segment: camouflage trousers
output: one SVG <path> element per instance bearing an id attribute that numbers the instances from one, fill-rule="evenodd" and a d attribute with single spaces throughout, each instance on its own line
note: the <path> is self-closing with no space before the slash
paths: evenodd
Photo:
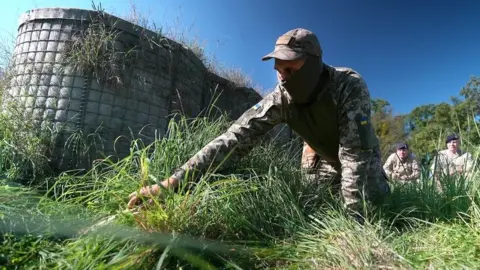
<path id="1" fill-rule="evenodd" d="M 361 207 L 363 198 L 373 204 L 380 204 L 390 193 L 390 188 L 387 181 L 388 179 L 381 162 L 381 157 L 379 148 L 374 149 L 368 168 L 368 175 L 364 183 L 350 183 L 350 181 L 342 178 L 341 171 L 341 166 L 340 162 L 328 162 L 317 155 L 305 142 L 303 150 L 301 165 L 308 185 L 313 188 L 322 188 L 329 187 L 332 193 L 340 196 L 344 202 L 345 208 L 358 211 Z"/>

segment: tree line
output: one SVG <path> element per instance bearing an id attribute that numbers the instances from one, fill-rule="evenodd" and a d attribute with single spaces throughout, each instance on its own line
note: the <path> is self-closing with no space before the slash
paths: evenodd
<path id="1" fill-rule="evenodd" d="M 467 148 L 480 145 L 480 77 L 476 76 L 472 76 L 466 84 L 460 91 L 457 96 L 452 96 L 449 102 L 442 102 L 438 104 L 428 104 L 415 107 L 412 111 L 407 114 L 394 115 L 392 106 L 387 100 L 381 99 L 372 99 L 372 121 L 375 131 L 381 142 L 382 157 L 384 161 L 392 153 L 395 143 L 400 142 L 406 142 L 409 146 L 412 152 L 416 154 L 418 160 L 423 164 L 427 164 L 439 150 L 445 149 L 445 139 L 448 134 L 455 133 L 460 136 L 462 143 L 461 148 Z"/>

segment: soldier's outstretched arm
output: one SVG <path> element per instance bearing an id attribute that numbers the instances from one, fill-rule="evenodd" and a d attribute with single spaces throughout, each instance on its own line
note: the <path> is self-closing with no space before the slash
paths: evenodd
<path id="1" fill-rule="evenodd" d="M 373 130 L 370 117 L 371 113 L 370 93 L 363 79 L 357 78 L 350 81 L 347 86 L 349 90 L 347 96 L 339 102 L 339 124 L 340 142 L 339 159 L 341 163 L 342 177 L 342 193 L 344 200 L 346 209 L 359 210 L 361 207 L 361 183 L 366 183 L 367 179 L 369 164 L 373 155 L 378 143 Z"/>
<path id="2" fill-rule="evenodd" d="M 264 135 L 276 125 L 284 121 L 280 92 L 276 90 L 249 109 L 232 124 L 227 131 L 210 142 L 199 151 L 184 164 L 180 168 L 176 169 L 172 177 L 178 181 L 181 181 L 187 171 L 199 173 L 204 173 L 209 167 L 214 168 L 231 155 L 239 157 L 247 154 L 255 145 L 260 137 Z"/>
<path id="3" fill-rule="evenodd" d="M 281 93 L 276 89 L 254 106 L 248 110 L 230 126 L 228 130 L 211 141 L 179 168 L 177 168 L 172 176 L 158 184 L 142 188 L 138 193 L 134 192 L 130 194 L 129 199 L 128 207 L 131 208 L 138 202 L 138 196 L 153 196 L 158 195 L 161 191 L 161 186 L 166 187 L 175 187 L 182 181 L 187 171 L 196 172 L 196 175 L 205 173 L 209 167 L 215 168 L 230 155 L 242 156 L 248 153 L 253 147 L 261 136 L 264 135 L 276 125 L 284 121 L 284 109 L 282 104 Z"/>

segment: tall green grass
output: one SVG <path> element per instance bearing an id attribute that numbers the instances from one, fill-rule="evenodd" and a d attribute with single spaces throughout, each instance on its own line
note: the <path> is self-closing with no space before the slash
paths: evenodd
<path id="1" fill-rule="evenodd" d="M 189 119 L 182 117 L 170 121 L 167 135 L 146 146 L 139 140 L 132 140 L 129 156 L 118 162 L 112 157 L 96 162 L 91 170 L 84 174 L 64 173 L 40 186 L 30 187 L 14 187 L 7 182 L 0 189 L 3 244 L 0 248 L 0 263 L 11 268 L 60 269 L 147 269 L 158 268 L 207 269 L 218 268 L 227 269 L 278 268 L 282 269 L 355 268 L 476 268 L 480 265 L 478 253 L 480 240 L 479 231 L 478 176 L 446 178 L 442 180 L 442 191 L 425 175 L 418 184 L 402 185 L 393 183 L 393 192 L 384 205 L 367 211 L 367 222 L 362 226 L 347 216 L 336 197 L 330 197 L 327 187 L 307 185 L 299 168 L 300 149 L 298 143 L 283 145 L 265 138 L 245 157 L 228 162 L 219 170 L 211 170 L 195 182 L 187 181 L 176 192 L 168 191 L 163 201 L 158 199 L 135 211 L 126 211 L 127 195 L 145 185 L 157 182 L 171 175 L 172 171 L 228 127 L 231 122 L 223 115 L 214 119 L 201 118 Z M 105 220 L 102 226 L 91 226 Z"/>
<path id="2" fill-rule="evenodd" d="M 167 135 L 146 146 L 139 139 L 131 142 L 130 155 L 119 161 L 113 156 L 95 162 L 93 168 L 86 173 L 67 172 L 53 177 L 48 167 L 48 155 L 55 131 L 47 130 L 41 134 L 31 134 L 32 123 L 20 120 L 23 110 L 13 111 L 17 116 L 0 114 L 0 228 L 1 232 L 0 265 L 3 269 L 151 269 L 172 268 L 193 269 L 257 269 L 261 268 L 302 269 L 348 268 L 373 269 L 447 268 L 451 269 L 480 268 L 480 214 L 478 186 L 478 173 L 468 177 L 446 177 L 435 183 L 424 174 L 419 184 L 403 185 L 392 183 L 393 193 L 382 206 L 367 210 L 366 223 L 362 226 L 347 216 L 336 197 L 330 196 L 327 187 L 307 184 L 299 170 L 300 150 L 298 141 L 284 145 L 264 139 L 245 157 L 227 162 L 220 169 L 213 168 L 196 182 L 187 181 L 175 192 L 167 192 L 164 200 L 156 200 L 133 212 L 126 209 L 128 195 L 142 186 L 155 183 L 171 175 L 174 169 L 182 164 L 208 142 L 224 131 L 231 123 L 226 117 L 189 119 L 179 117 L 169 123 Z M 68 56 L 84 69 L 107 72 L 106 79 L 116 79 L 117 70 L 110 60 L 118 58 L 118 52 L 102 53 L 116 34 L 104 30 L 99 23 L 97 34 L 84 36 L 84 47 L 74 44 Z M 210 70 L 231 80 L 238 85 L 252 87 L 252 81 L 236 70 L 220 67 L 215 59 L 209 59 L 198 40 L 189 41 L 172 31 L 166 35 L 190 47 Z M 478 155 L 479 147 L 471 150 Z"/>

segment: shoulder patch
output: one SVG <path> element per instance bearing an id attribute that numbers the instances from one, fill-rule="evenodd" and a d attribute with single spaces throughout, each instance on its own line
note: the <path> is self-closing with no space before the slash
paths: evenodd
<path id="1" fill-rule="evenodd" d="M 260 103 L 255 104 L 252 108 L 253 109 L 256 111 L 260 109 L 262 106 Z"/>
<path id="2" fill-rule="evenodd" d="M 361 125 L 365 125 L 368 124 L 368 117 L 366 116 L 362 116 L 360 119 L 360 123 Z"/>

